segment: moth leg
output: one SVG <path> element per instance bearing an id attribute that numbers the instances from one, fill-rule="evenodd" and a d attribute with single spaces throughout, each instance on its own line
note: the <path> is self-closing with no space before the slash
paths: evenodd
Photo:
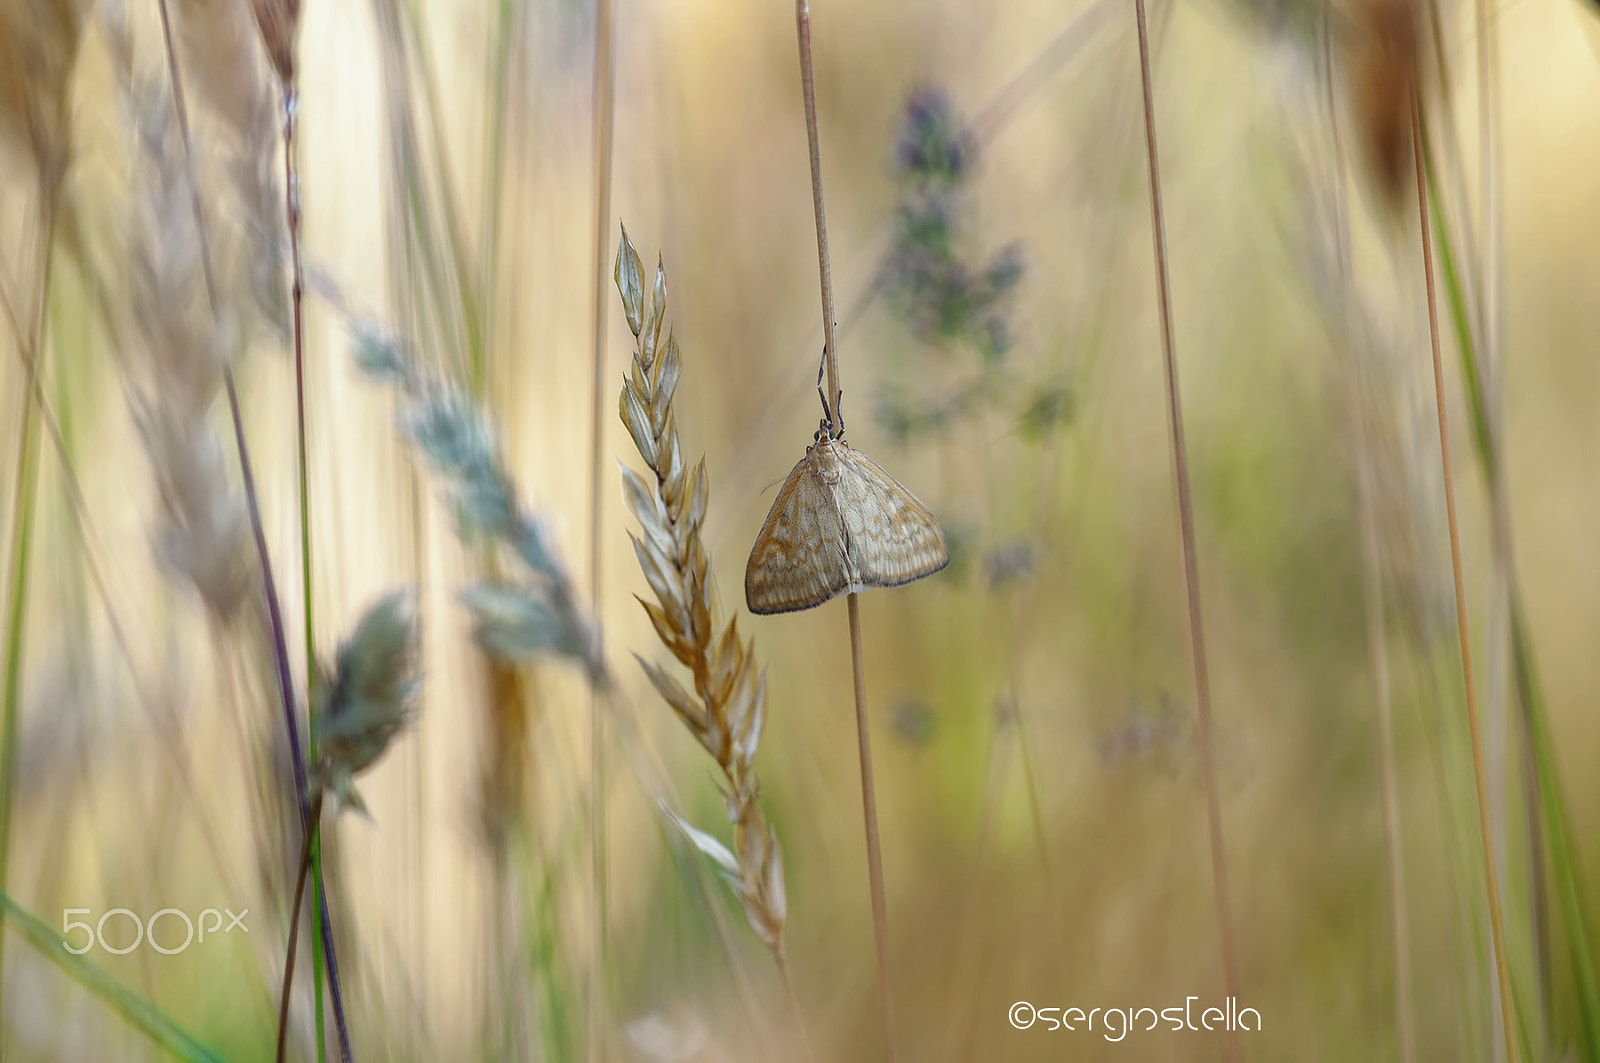
<path id="1" fill-rule="evenodd" d="M 822 405 L 824 416 L 824 422 L 830 427 L 830 436 L 833 435 L 831 431 L 833 416 L 830 410 L 826 395 L 822 386 L 826 362 L 827 351 L 826 344 L 824 344 L 823 356 L 819 366 L 819 371 L 817 381 L 817 391 Z"/>

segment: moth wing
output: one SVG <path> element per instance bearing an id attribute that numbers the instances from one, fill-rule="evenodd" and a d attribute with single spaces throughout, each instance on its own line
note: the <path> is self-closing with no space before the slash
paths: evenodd
<path id="1" fill-rule="evenodd" d="M 873 460 L 857 450 L 841 447 L 844 471 L 838 486 L 839 507 L 863 587 L 897 587 L 945 569 L 950 559 L 946 539 L 934 513 Z"/>
<path id="2" fill-rule="evenodd" d="M 810 452 L 793 468 L 774 501 L 748 559 L 745 577 L 746 603 L 753 614 L 774 614 L 808 609 L 828 601 L 847 588 L 850 583 L 842 548 L 843 532 L 833 498 L 813 468 Z"/>

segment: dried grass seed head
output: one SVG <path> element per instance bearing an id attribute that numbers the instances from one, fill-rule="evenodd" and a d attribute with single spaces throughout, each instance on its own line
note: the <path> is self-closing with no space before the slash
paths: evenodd
<path id="1" fill-rule="evenodd" d="M 278 180 L 277 140 L 283 116 L 268 81 L 267 61 L 261 56 L 251 15 L 237 0 L 183 0 L 176 8 L 186 69 L 192 72 L 196 97 L 221 119 L 225 132 L 224 166 L 235 209 L 226 213 L 237 223 L 226 231 L 243 247 L 233 251 L 231 258 L 244 260 L 241 268 L 261 318 L 278 338 L 286 341 L 290 334 L 289 296 L 282 230 L 283 199 Z"/>
<path id="2" fill-rule="evenodd" d="M 213 613 L 229 620 L 247 596 L 250 568 L 244 500 L 235 486 L 212 414 L 221 386 L 223 364 L 239 342 L 231 315 L 215 318 L 205 309 L 199 247 L 173 114 L 166 93 L 152 84 L 132 89 L 129 97 L 142 158 L 128 230 L 128 300 L 139 357 L 128 364 L 137 379 L 129 390 L 135 420 L 159 487 L 161 514 L 153 536 L 162 565 L 193 584 Z"/>
<path id="3" fill-rule="evenodd" d="M 64 171 L 71 144 L 71 84 L 84 30 L 84 4 L 79 0 L 0 0 L 0 136 L 31 157 L 33 165 L 53 181 Z"/>
<path id="4" fill-rule="evenodd" d="M 1358 133 L 1376 187 L 1391 208 L 1402 202 L 1409 187 L 1407 168 L 1412 160 L 1411 111 L 1413 98 L 1420 88 L 1421 30 L 1416 0 L 1358 0 L 1349 41 L 1350 52 L 1346 65 L 1349 93 Z"/>
<path id="5" fill-rule="evenodd" d="M 639 258 L 623 230 L 614 275 L 630 329 L 637 341 L 632 367 L 619 396 L 619 413 L 653 477 L 622 468 L 625 501 L 639 523 L 642 535 L 631 537 L 638 561 L 657 602 L 641 601 L 661 640 L 693 677 L 693 694 L 665 669 L 638 658 L 653 686 L 717 762 L 726 779 L 727 814 L 735 829 L 735 851 L 667 811 L 695 846 L 716 863 L 740 899 L 752 929 L 770 949 L 781 949 L 785 902 L 781 857 L 775 835 L 762 818 L 757 802 L 759 785 L 752 765 L 764 724 L 766 682 L 756 663 L 753 644 L 744 643 L 732 619 L 718 636 L 719 615 L 701 531 L 708 503 L 708 480 L 703 460 L 691 471 L 683 461 L 672 403 L 682 364 L 670 328 L 662 339 L 666 302 L 665 270 L 659 258 L 654 288 L 646 300 Z"/>
<path id="6" fill-rule="evenodd" d="M 294 82 L 294 53 L 300 15 L 300 0 L 249 0 L 269 60 L 281 83 L 287 88 Z"/>

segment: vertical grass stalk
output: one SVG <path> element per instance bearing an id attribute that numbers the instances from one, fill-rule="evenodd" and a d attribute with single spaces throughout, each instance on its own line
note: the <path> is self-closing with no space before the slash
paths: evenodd
<path id="1" fill-rule="evenodd" d="M 312 829 L 306 765 L 300 745 L 286 635 L 261 516 L 232 361 L 224 357 L 222 371 L 254 543 L 260 568 L 276 673 L 288 740 L 303 830 L 309 835 Z M 168 0 L 157 0 L 175 111 L 184 148 L 186 171 L 208 303 L 214 321 L 220 319 L 220 303 L 193 152 L 193 143 L 183 82 L 173 38 Z M 313 862 L 313 897 L 319 912 L 320 944 L 326 959 L 328 986 L 344 1061 L 353 1059 L 334 950 L 332 929 L 325 897 L 321 895 L 321 868 Z M 320 1002 L 321 981 L 315 987 Z M 283 67 L 274 53 L 274 64 Z"/>
<path id="2" fill-rule="evenodd" d="M 298 932 L 303 891 L 308 877 L 311 859 L 320 831 L 322 797 L 320 793 L 312 799 L 311 811 L 313 828 L 305 834 L 301 853 L 297 867 L 286 950 L 285 968 L 281 990 L 277 1034 L 276 1063 L 284 1063 L 287 1035 L 287 1021 L 297 949 Z"/>
<path id="3" fill-rule="evenodd" d="M 1410 940 L 1394 741 L 1392 682 L 1384 607 L 1379 534 L 1377 524 L 1377 489 L 1369 404 L 1374 400 L 1366 367 L 1358 361 L 1354 373 L 1347 374 L 1349 401 L 1356 434 L 1355 486 L 1368 656 L 1373 675 L 1376 712 L 1375 717 L 1393 956 L 1396 1029 L 1399 1063 L 1414 1063 L 1416 1057 Z M 1333 195 L 1339 305 L 1345 342 L 1352 343 L 1355 337 L 1352 239 L 1344 177 L 1344 153 L 1334 86 L 1332 15 L 1325 10 L 1322 28 L 1322 70 L 1334 158 Z"/>
<path id="4" fill-rule="evenodd" d="M 601 631 L 602 549 L 603 494 L 601 489 L 605 417 L 605 355 L 609 273 L 607 265 L 612 168 L 614 109 L 612 8 L 615 0 L 597 0 L 593 96 L 594 205 L 591 433 L 590 462 L 590 574 L 591 612 L 598 636 Z M 587 1059 L 604 1061 L 605 979 L 608 911 L 605 736 L 599 683 L 590 681 L 590 835 L 595 904 L 592 948 L 593 952 L 587 1013 Z"/>
<path id="5" fill-rule="evenodd" d="M 1470 640 L 1466 611 L 1458 526 L 1451 469 L 1429 218 L 1419 104 L 1414 92 L 1411 101 L 1412 142 L 1416 177 L 1418 215 L 1421 234 L 1442 467 L 1451 552 L 1455 604 L 1483 849 L 1501 1018 L 1507 1059 L 1512 1063 L 1518 1059 L 1512 1001 L 1493 840 L 1489 818 L 1483 753 L 1472 670 Z"/>
<path id="6" fill-rule="evenodd" d="M 1209 685 L 1203 631 L 1190 486 L 1173 337 L 1173 327 L 1155 122 L 1147 20 L 1144 0 L 1135 0 L 1140 60 L 1162 351 L 1178 508 L 1190 655 L 1197 715 L 1197 743 L 1206 802 L 1214 898 L 1219 935 L 1225 995 L 1236 998 L 1240 986 L 1230 910 L 1220 799 L 1217 785 Z M 1223 1041 L 1225 1058 L 1236 1058 L 1237 1047 L 1231 1033 Z"/>
<path id="7" fill-rule="evenodd" d="M 309 499 L 308 453 L 304 363 L 303 268 L 300 246 L 301 212 L 298 171 L 295 160 L 295 134 L 298 106 L 297 87 L 292 76 L 281 80 L 285 190 L 285 218 L 290 248 L 293 352 L 295 364 L 297 464 L 305 654 L 309 676 L 315 656 L 314 617 Z M 320 938 L 314 937 L 312 944 L 315 1025 L 319 1059 L 324 1058 L 325 1020 L 322 992 L 325 959 Z M 311 829 L 306 836 L 311 868 L 311 905 L 321 909 L 321 884 L 320 833 L 313 815 Z M 307 757 L 313 764 L 317 757 L 317 719 L 308 713 Z"/>
<path id="8" fill-rule="evenodd" d="M 28 587 L 39 465 L 39 419 L 43 400 L 25 390 L 19 433 L 17 477 L 12 516 L 11 556 L 7 581 L 6 628 L 3 701 L 0 705 L 0 893 L 8 889 L 9 851 L 18 758 L 18 732 Z M 30 345 L 22 353 L 31 379 L 39 378 L 45 339 L 58 181 L 42 165 L 39 179 L 40 217 L 37 234 L 36 296 L 30 337 L 17 336 L 18 342 Z M 3 1016 L 4 926 L 4 908 L 0 908 L 0 1016 Z"/>
<path id="9" fill-rule="evenodd" d="M 887 920 L 881 854 L 871 760 L 858 601 L 855 593 L 849 594 L 847 601 L 866 840 L 877 959 L 877 972 L 885 1040 L 885 1060 L 893 1061 L 896 1055 L 896 1038 L 889 968 Z M 824 205 L 808 0 L 796 0 L 797 34 L 817 238 L 825 347 L 824 363 L 831 410 L 839 410 L 841 392 L 837 363 L 835 312 Z"/>

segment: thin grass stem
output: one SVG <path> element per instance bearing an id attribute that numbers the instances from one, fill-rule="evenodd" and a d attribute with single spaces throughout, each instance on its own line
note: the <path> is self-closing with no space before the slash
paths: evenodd
<path id="1" fill-rule="evenodd" d="M 861 635 L 857 594 L 850 593 L 847 600 L 869 876 L 873 912 L 879 991 L 885 1038 L 885 1060 L 895 1060 L 897 1044 L 889 968 L 887 918 L 880 845 L 872 771 Z M 825 349 L 824 358 L 830 409 L 839 410 L 841 391 L 837 362 L 835 311 L 823 193 L 809 6 L 808 0 L 796 0 L 797 37 L 808 140 L 811 180 L 818 249 Z"/>
<path id="2" fill-rule="evenodd" d="M 39 465 L 39 415 L 44 405 L 25 393 L 19 432 L 17 477 L 12 516 L 11 558 L 7 581 L 6 630 L 3 700 L 0 704 L 0 893 L 9 888 L 9 856 L 18 760 L 18 740 L 25 628 Z M 35 306 L 28 348 L 22 352 L 31 378 L 37 379 L 48 319 L 47 308 L 59 182 L 42 166 L 39 179 L 40 217 L 37 230 Z M 4 970 L 4 910 L 0 908 L 0 977 Z M 3 1013 L 4 992 L 0 992 L 0 1013 Z"/>
<path id="3" fill-rule="evenodd" d="M 1216 776 L 1210 693 L 1204 640 L 1189 477 L 1174 346 L 1167 249 L 1165 238 L 1147 22 L 1144 0 L 1135 0 L 1143 94 L 1144 114 L 1163 359 L 1178 508 L 1191 663 L 1197 714 L 1197 738 L 1203 786 L 1206 799 L 1214 898 L 1219 934 L 1225 994 L 1231 998 L 1238 996 L 1239 978 L 1231 918 L 1220 800 Z M 1237 1058 L 1237 1046 L 1231 1032 L 1223 1040 L 1225 1058 Z"/>
<path id="4" fill-rule="evenodd" d="M 866 838 L 877 961 L 877 971 L 885 1031 L 885 1058 L 893 1063 L 897 1045 L 889 967 L 886 905 L 880 841 L 877 818 L 868 719 L 865 707 L 865 683 L 859 615 L 858 596 L 852 592 L 847 600 L 851 641 L 853 680 Z"/>
<path id="5" fill-rule="evenodd" d="M 298 96 L 295 82 L 287 79 L 281 84 L 283 116 L 282 131 L 285 185 L 285 217 L 290 249 L 292 329 L 295 374 L 298 499 L 305 651 L 308 673 L 315 656 L 312 541 L 310 531 L 310 516 L 303 315 L 303 269 L 300 242 L 301 209 L 298 171 L 295 160 L 295 135 L 298 113 Z M 313 907 L 320 907 L 321 859 L 316 830 L 307 835 L 314 872 L 311 888 Z M 325 1057 L 325 1023 L 323 997 L 318 991 L 314 1003 L 319 1060 Z M 319 988 L 323 982 L 324 957 L 320 938 L 312 939 L 313 982 Z M 317 756 L 317 720 L 308 718 L 307 755 L 313 763 Z"/>
<path id="6" fill-rule="evenodd" d="M 266 541 L 244 427 L 236 379 L 230 359 L 222 359 L 222 372 L 252 532 L 260 568 L 279 688 L 303 828 L 309 831 L 311 825 L 306 766 L 300 745 L 285 630 Z M 157 0 L 175 111 L 184 149 L 186 173 L 208 303 L 214 320 L 220 320 L 220 303 L 193 153 L 193 143 L 182 76 L 174 44 L 168 0 Z M 321 893 L 321 868 L 313 864 L 313 896 L 318 902 L 321 946 L 327 960 L 327 982 L 332 1001 L 343 1060 L 347 1063 L 353 1058 L 337 969 L 331 923 L 325 897 Z"/>
<path id="7" fill-rule="evenodd" d="M 281 990 L 276 1049 L 276 1063 L 284 1063 L 285 1056 L 288 1014 L 296 956 L 301 904 L 316 841 L 320 831 L 322 798 L 319 793 L 312 801 L 312 826 L 305 834 L 296 874 L 296 882 L 291 910 L 284 975 Z"/>
<path id="8" fill-rule="evenodd" d="M 1355 490 L 1368 656 L 1373 675 L 1376 730 L 1393 956 L 1396 1027 L 1399 1061 L 1414 1063 L 1416 1055 L 1410 940 L 1394 741 L 1393 692 L 1384 606 L 1379 533 L 1377 523 L 1376 479 L 1369 408 L 1373 398 L 1366 372 L 1357 361 L 1346 391 L 1354 417 L 1356 440 Z M 1345 341 L 1351 342 L 1355 334 L 1353 318 L 1352 242 L 1344 175 L 1344 153 L 1334 86 L 1331 13 L 1325 10 L 1322 28 L 1322 70 L 1334 160 L 1332 186 L 1339 299 Z"/>
<path id="9" fill-rule="evenodd" d="M 802 1048 L 802 1058 L 808 1063 L 813 1063 L 815 1056 L 811 1043 L 808 1028 L 785 949 L 781 945 L 775 952 L 776 959 L 785 988 L 790 1007 L 795 1030 Z"/>
<path id="10" fill-rule="evenodd" d="M 1484 759 L 1472 669 L 1470 639 L 1466 611 L 1459 534 L 1451 470 L 1431 238 L 1419 102 L 1413 92 L 1411 103 L 1412 137 L 1430 333 L 1443 477 L 1451 552 L 1456 614 L 1482 840 L 1499 996 L 1500 1014 L 1508 1061 L 1515 1063 L 1518 1058 L 1508 966 L 1485 779 Z"/>
<path id="11" fill-rule="evenodd" d="M 601 625 L 604 431 L 606 420 L 606 347 L 609 300 L 608 275 L 614 117 L 614 43 L 612 25 L 614 0 L 597 0 L 593 96 L 594 207 L 591 431 L 590 450 L 590 576 L 591 610 L 598 638 L 604 639 Z M 596 896 L 588 1009 L 587 1058 L 603 1062 L 606 1055 L 603 1034 L 606 1010 L 605 958 L 607 953 L 608 904 L 605 731 L 599 684 L 589 682 L 590 751 L 590 820 L 591 872 Z"/>
<path id="12" fill-rule="evenodd" d="M 173 706 L 159 701 L 152 693 L 149 681 L 141 675 L 130 638 L 119 614 L 102 559 L 103 545 L 90 515 L 88 504 L 61 426 L 43 389 L 33 347 L 23 329 L 8 292 L 0 285 L 0 305 L 15 338 L 30 397 L 55 452 L 69 504 L 68 509 L 81 545 L 90 583 L 102 603 L 113 642 L 128 668 L 140 705 L 154 727 L 168 740 L 162 751 L 170 755 L 181 786 L 190 799 L 202 837 L 215 868 L 235 895 L 239 894 L 222 856 L 221 842 L 208 806 L 199 800 L 191 753 L 184 739 Z"/>

